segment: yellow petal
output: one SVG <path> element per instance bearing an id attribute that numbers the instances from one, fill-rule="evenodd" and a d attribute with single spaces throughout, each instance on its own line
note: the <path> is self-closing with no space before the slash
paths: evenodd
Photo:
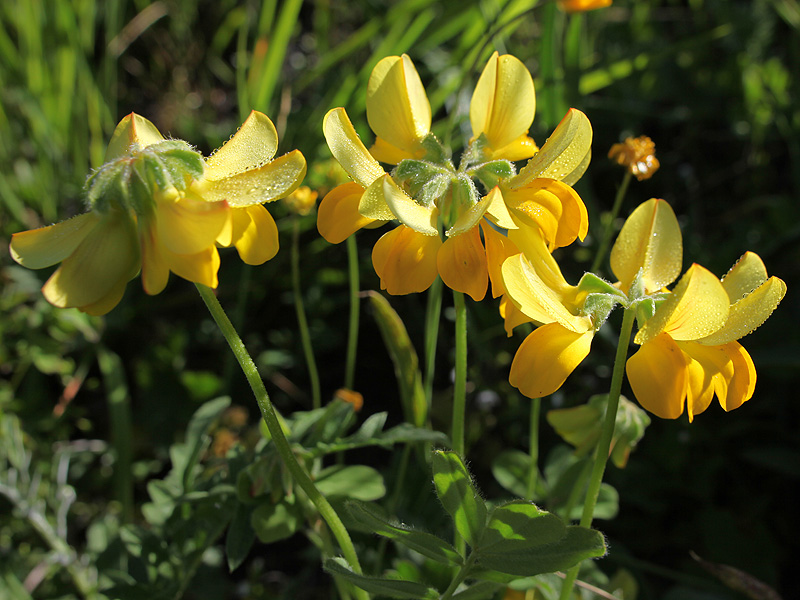
<path id="1" fill-rule="evenodd" d="M 728 391 L 728 385 L 734 374 L 734 365 L 728 353 L 723 346 L 710 347 L 693 342 L 677 342 L 688 361 L 687 399 L 686 408 L 690 423 L 696 414 L 703 412 L 708 406 L 716 392 L 721 402 L 726 398 Z"/>
<path id="2" fill-rule="evenodd" d="M 235 246 L 242 261 L 249 265 L 259 265 L 271 259 L 277 254 L 279 247 L 279 238 L 276 223 L 267 209 L 261 205 L 255 205 L 246 208 L 236 209 L 232 211 L 240 222 L 239 227 L 235 228 L 236 234 L 233 240 Z"/>
<path id="3" fill-rule="evenodd" d="M 569 186 L 559 181 L 543 178 L 539 178 L 522 187 L 503 191 L 503 196 L 513 217 L 530 226 L 539 226 L 549 244 L 551 250 L 571 244 L 576 238 L 584 239 L 588 231 L 588 214 L 585 206 L 579 195 Z"/>
<path id="4" fill-rule="evenodd" d="M 139 221 L 139 237 L 141 252 L 141 275 L 143 288 L 148 295 L 155 295 L 163 291 L 167 284 L 170 270 L 165 257 L 166 251 L 158 238 L 155 227 L 147 221 Z"/>
<path id="5" fill-rule="evenodd" d="M 531 398 L 538 398 L 552 394 L 561 387 L 567 378 L 589 353 L 594 331 L 578 333 L 569 330 L 556 323 L 551 323 L 538 328 L 527 337 L 520 346 L 513 360 L 509 376 L 510 384 L 519 389 L 521 393 Z"/>
<path id="6" fill-rule="evenodd" d="M 278 136 L 272 121 L 263 113 L 256 111 L 253 110 L 233 137 L 207 159 L 205 176 L 211 180 L 218 180 L 223 179 L 262 167 L 274 157 L 278 146 Z"/>
<path id="7" fill-rule="evenodd" d="M 631 387 L 639 403 L 648 411 L 662 418 L 669 419 L 678 418 L 683 412 L 686 393 L 686 384 L 688 360 L 675 341 L 667 334 L 662 333 L 646 343 L 627 361 L 626 372 Z"/>
<path id="8" fill-rule="evenodd" d="M 107 294 L 99 300 L 91 304 L 81 306 L 77 307 L 83 312 L 93 316 L 100 316 L 108 313 L 119 303 L 123 296 L 128 282 L 136 276 L 140 269 L 139 260 L 131 265 L 131 269 L 127 275 L 123 276 Z"/>
<path id="9" fill-rule="evenodd" d="M 357 183 L 366 188 L 385 173 L 383 169 L 367 150 L 355 130 L 343 108 L 336 108 L 329 111 L 326 115 L 323 122 L 323 130 L 326 141 L 333 155 L 343 168 Z"/>
<path id="10" fill-rule="evenodd" d="M 511 187 L 521 187 L 535 179 L 541 177 L 559 180 L 569 185 L 574 184 L 584 173 L 589 163 L 592 139 L 592 127 L 584 113 L 574 108 L 569 110 L 542 148 L 510 182 Z"/>
<path id="11" fill-rule="evenodd" d="M 635 343 L 643 344 L 665 331 L 674 339 L 680 341 L 693 341 L 707 336 L 717 331 L 724 325 L 729 313 L 729 302 L 727 294 L 718 279 L 704 267 L 694 263 L 680 280 L 673 291 L 659 307 L 656 312 L 636 335 Z"/>
<path id="12" fill-rule="evenodd" d="M 676 216 L 668 203 L 659 199 L 651 199 L 638 206 L 628 218 L 619 234 L 610 254 L 610 262 L 612 270 L 621 283 L 623 291 L 627 291 L 638 271 L 642 268 L 642 277 L 646 292 L 651 293 L 661 289 L 676 279 L 680 272 L 682 264 L 682 239 L 679 225 Z"/>
<path id="13" fill-rule="evenodd" d="M 361 215 L 370 219 L 385 221 L 397 219 L 397 215 L 393 212 L 388 203 L 387 192 L 389 197 L 395 193 L 393 187 L 391 187 L 393 182 L 388 174 L 383 173 L 370 184 L 363 193 L 359 202 L 358 210 Z M 426 215 L 422 215 L 423 223 L 426 218 L 430 219 L 430 212 L 426 211 Z M 409 208 L 409 218 L 413 217 L 414 208 Z M 397 199 L 397 202 L 402 202 L 402 199 Z M 401 195 L 405 195 L 401 190 Z"/>
<path id="14" fill-rule="evenodd" d="M 214 244 L 218 234 L 222 231 L 229 217 L 229 207 L 223 202 L 206 202 L 189 198 L 179 198 L 175 200 L 167 198 L 157 202 L 156 213 L 157 235 L 166 248 L 172 252 L 183 254 L 194 254 Z"/>
<path id="15" fill-rule="evenodd" d="M 731 360 L 733 367 L 733 377 L 727 383 L 727 394 L 718 394 L 721 406 L 726 411 L 736 409 L 753 396 L 757 379 L 755 367 L 749 353 L 737 342 L 731 342 L 721 347 Z"/>
<path id="16" fill-rule="evenodd" d="M 480 222 L 492 203 L 496 201 L 496 192 L 493 196 L 493 191 L 499 188 L 494 188 L 490 193 L 479 201 L 460 213 L 455 223 L 446 232 L 446 236 L 456 236 L 473 229 Z"/>
<path id="17" fill-rule="evenodd" d="M 610 6 L 613 0 L 558 0 L 558 7 L 566 12 L 571 13 L 588 11 Z"/>
<path id="18" fill-rule="evenodd" d="M 383 59 L 376 65 L 371 74 L 368 85 L 366 104 L 367 118 L 370 126 L 377 136 L 393 146 L 409 153 L 413 153 L 418 149 L 420 140 L 429 133 L 431 122 L 431 109 L 420 78 L 410 58 L 405 54 L 400 57 L 390 56 Z"/>
<path id="19" fill-rule="evenodd" d="M 420 154 L 424 155 L 424 151 L 410 152 L 396 147 L 378 136 L 368 152 L 377 160 L 386 163 L 396 165 L 401 161 L 405 159 L 421 158 Z"/>
<path id="20" fill-rule="evenodd" d="M 215 289 L 218 284 L 217 275 L 220 263 L 219 253 L 214 245 L 195 254 L 177 254 L 164 249 L 164 256 L 169 269 L 177 275 L 189 281 L 202 284 Z"/>
<path id="21" fill-rule="evenodd" d="M 299 186 L 306 174 L 306 161 L 300 150 L 295 150 L 262 166 L 223 178 L 215 180 L 204 178 L 193 187 L 193 191 L 201 196 L 208 202 L 226 201 L 231 207 L 242 207 L 271 202 L 286 196 L 295 190 Z"/>
<path id="22" fill-rule="evenodd" d="M 437 254 L 437 267 L 443 283 L 452 289 L 466 294 L 476 301 L 482 300 L 486 293 L 488 285 L 487 261 L 486 252 L 481 242 L 479 228 L 475 226 L 467 232 L 448 238 L 442 245 Z"/>
<path id="23" fill-rule="evenodd" d="M 574 288 L 564 278 L 557 263 L 550 253 L 540 230 L 524 226 L 516 229 L 508 231 L 508 237 L 520 250 L 535 268 L 537 275 L 545 285 L 554 291 L 561 297 L 565 298 L 574 294 Z"/>
<path id="24" fill-rule="evenodd" d="M 486 195 L 489 200 L 489 205 L 486 211 L 487 216 L 491 219 L 491 221 L 503 229 L 516 229 L 518 226 L 511 216 L 502 194 L 501 190 L 497 185 Z"/>
<path id="25" fill-rule="evenodd" d="M 496 51 L 490 58 L 480 77 L 471 100 L 470 109 L 470 120 L 475 138 L 484 133 L 491 148 L 495 150 L 507 146 L 526 134 L 533 121 L 536 103 L 533 79 L 524 64 L 512 55 L 499 56 Z"/>
<path id="26" fill-rule="evenodd" d="M 534 140 L 525 133 L 509 144 L 501 148 L 496 149 L 489 153 L 489 160 L 504 159 L 514 162 L 519 161 L 533 157 L 539 150 Z"/>
<path id="27" fill-rule="evenodd" d="M 43 286 L 42 291 L 48 301 L 58 307 L 78 307 L 92 304 L 101 300 L 109 294 L 121 280 L 127 281 L 131 271 L 138 268 L 139 254 L 133 222 L 126 214 L 112 212 L 112 215 L 99 219 L 81 242 Z"/>
<path id="28" fill-rule="evenodd" d="M 104 163 L 128 154 L 131 146 L 135 144 L 142 148 L 164 141 L 164 138 L 155 126 L 148 120 L 135 113 L 131 113 L 120 121 L 113 133 L 105 154 Z"/>
<path id="29" fill-rule="evenodd" d="M 12 258 L 21 265 L 31 269 L 38 269 L 51 266 L 66 259 L 86 237 L 93 228 L 98 225 L 101 218 L 96 212 L 89 212 L 56 224 L 28 231 L 13 234 L 9 248 Z"/>
<path id="30" fill-rule="evenodd" d="M 389 209 L 400 222 L 420 233 L 431 236 L 438 236 L 437 219 L 438 212 L 434 206 L 428 207 L 419 204 L 398 187 L 392 178 L 387 174 L 382 177 L 382 187 L 383 197 Z M 368 214 L 374 218 L 374 212 Z"/>
<path id="31" fill-rule="evenodd" d="M 319 232 L 328 242 L 336 244 L 340 243 L 361 228 L 376 221 L 360 214 L 358 208 L 361 197 L 365 189 L 353 181 L 336 187 L 327 194 L 319 204 L 317 218 L 317 227 Z"/>
<path id="32" fill-rule="evenodd" d="M 499 309 L 500 314 L 504 321 L 504 328 L 509 338 L 513 335 L 513 329 L 520 324 L 531 322 L 531 319 L 524 315 L 508 297 L 504 295 L 501 299 Z"/>
<path id="33" fill-rule="evenodd" d="M 731 304 L 733 304 L 744 297 L 763 284 L 768 278 L 767 270 L 763 262 L 757 254 L 752 252 L 746 252 L 736 263 L 722 279 L 722 284 L 729 296 Z"/>
<path id="34" fill-rule="evenodd" d="M 502 264 L 509 257 L 521 252 L 512 241 L 506 236 L 495 230 L 491 225 L 481 222 L 480 227 L 483 232 L 486 254 L 488 275 L 492 284 L 492 296 L 496 298 L 506 293 L 502 278 Z"/>
<path id="35" fill-rule="evenodd" d="M 400 225 L 380 238 L 373 248 L 372 259 L 374 268 L 381 281 L 381 288 L 394 295 L 399 295 L 425 291 L 437 277 L 437 255 L 442 243 L 438 236 L 428 236 L 418 233 L 404 225 Z"/>

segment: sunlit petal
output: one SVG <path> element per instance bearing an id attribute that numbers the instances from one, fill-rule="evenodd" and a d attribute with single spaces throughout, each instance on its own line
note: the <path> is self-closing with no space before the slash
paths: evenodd
<path id="1" fill-rule="evenodd" d="M 397 185 L 389 175 L 384 175 L 382 179 L 383 197 L 390 211 L 401 223 L 422 234 L 430 236 L 438 236 L 437 221 L 438 212 L 434 206 L 428 207 L 419 204 L 402 190 Z M 363 210 L 361 204 L 358 210 Z M 374 213 L 370 212 L 370 216 L 374 216 Z"/>
<path id="2" fill-rule="evenodd" d="M 393 145 L 378 136 L 369 150 L 370 154 L 377 160 L 386 163 L 396 165 L 402 160 L 407 159 L 420 158 L 421 151 L 416 152 L 412 152 L 401 149 Z"/>
<path id="3" fill-rule="evenodd" d="M 474 227 L 467 232 L 448 238 L 442 245 L 437 254 L 437 262 L 438 270 L 444 284 L 452 289 L 466 294 L 476 301 L 482 300 L 486 293 L 488 285 L 487 261 L 486 252 L 482 244 L 478 227 Z"/>
<path id="4" fill-rule="evenodd" d="M 754 364 L 748 352 L 737 342 L 731 342 L 720 347 L 729 357 L 733 365 L 733 376 L 728 382 L 726 395 L 718 394 L 720 404 L 725 411 L 729 411 L 739 407 L 753 396 L 757 378 Z"/>
<path id="5" fill-rule="evenodd" d="M 521 252 L 512 241 L 506 236 L 497 231 L 491 226 L 482 222 L 479 226 L 483 232 L 486 254 L 488 274 L 492 285 L 492 296 L 496 298 L 506 293 L 502 278 L 502 264 L 509 257 Z"/>
<path id="6" fill-rule="evenodd" d="M 425 291 L 431 285 L 438 275 L 437 264 L 437 255 L 442 243 L 438 236 L 428 236 L 418 233 L 403 224 L 382 236 L 374 246 L 372 255 L 373 265 L 381 281 L 381 288 L 394 295 L 399 295 Z"/>
<path id="7" fill-rule="evenodd" d="M 768 278 L 767 270 L 763 262 L 757 254 L 753 252 L 746 252 L 736 263 L 722 279 L 722 284 L 729 296 L 732 305 L 749 294 L 764 283 Z"/>
<path id="8" fill-rule="evenodd" d="M 393 220 L 398 218 L 389 206 L 388 202 L 387 191 L 389 192 L 388 196 L 393 196 L 395 192 L 392 186 L 393 181 L 389 175 L 383 173 L 370 184 L 363 193 L 359 201 L 358 210 L 361 215 L 369 219 L 386 221 Z M 428 210 L 423 217 L 423 223 L 425 218 L 431 219 L 431 214 Z M 412 202 L 414 201 L 400 190 L 400 193 Z M 393 199 L 396 203 L 403 202 L 404 199 Z M 409 214 L 415 209 L 409 207 Z"/>
<path id="9" fill-rule="evenodd" d="M 261 167 L 272 159 L 277 151 L 278 143 L 278 137 L 277 132 L 271 120 L 261 112 L 251 110 L 250 114 L 235 134 L 206 160 L 206 177 L 212 180 L 219 180 Z"/>
<path id="10" fill-rule="evenodd" d="M 164 138 L 155 126 L 147 119 L 135 113 L 131 113 L 120 121 L 113 133 L 105 154 L 104 163 L 128 154 L 131 146 L 135 144 L 142 148 L 164 141 Z"/>
<path id="11" fill-rule="evenodd" d="M 382 167 L 368 151 L 360 139 L 343 108 L 336 108 L 329 111 L 326 115 L 323 122 L 323 130 L 326 141 L 333 155 L 342 167 L 357 183 L 366 188 L 385 173 Z"/>
<path id="12" fill-rule="evenodd" d="M 187 198 L 179 198 L 175 200 L 167 198 L 156 203 L 156 213 L 157 235 L 166 248 L 172 252 L 184 254 L 194 254 L 214 244 L 219 233 L 223 230 L 229 217 L 230 208 L 223 202 L 213 203 Z"/>
<path id="13" fill-rule="evenodd" d="M 519 310 L 516 306 L 505 294 L 501 299 L 499 307 L 500 316 L 504 319 L 504 328 L 509 338 L 513 335 L 513 329 L 520 324 L 531 322 L 531 319 Z"/>
<path id="14" fill-rule="evenodd" d="M 376 221 L 361 215 L 358 209 L 360 201 L 365 189 L 353 181 L 336 187 L 327 194 L 319 204 L 317 218 L 317 227 L 319 232 L 328 242 L 336 244 L 340 243 L 361 228 Z"/>
<path id="15" fill-rule="evenodd" d="M 610 262 L 612 270 L 621 283 L 623 291 L 627 291 L 638 271 L 642 268 L 642 278 L 646 292 L 651 293 L 657 291 L 675 280 L 680 273 L 682 265 L 682 237 L 676 216 L 668 203 L 659 199 L 650 199 L 637 207 L 624 223 L 610 254 Z"/>
<path id="16" fill-rule="evenodd" d="M 475 228 L 482 219 L 490 206 L 497 198 L 491 194 L 498 188 L 494 188 L 492 192 L 467 209 L 462 211 L 453 225 L 446 232 L 447 237 L 456 236 Z"/>
<path id="17" fill-rule="evenodd" d="M 38 269 L 51 266 L 66 259 L 86 237 L 93 228 L 99 224 L 100 216 L 94 212 L 89 212 L 53 225 L 19 233 L 13 234 L 9 248 L 12 258 L 21 265 L 31 269 Z"/>
<path id="18" fill-rule="evenodd" d="M 504 159 L 514 162 L 524 160 L 532 157 L 540 150 L 534 140 L 527 135 L 523 134 L 506 146 L 496 149 L 489 153 L 489 159 Z"/>
<path id="19" fill-rule="evenodd" d="M 526 227 L 507 231 L 509 238 L 535 267 L 536 273 L 545 285 L 562 297 L 570 295 L 573 287 L 565 279 L 558 264 L 552 256 L 542 235 L 538 229 L 531 229 Z"/>
<path id="20" fill-rule="evenodd" d="M 542 231 L 551 249 L 568 245 L 578 238 L 584 239 L 588 231 L 588 214 L 582 199 L 571 187 L 557 180 L 540 178 L 534 180 L 525 186 L 503 191 L 503 195 L 512 216 L 521 222 L 531 226 L 538 226 Z"/>
<path id="21" fill-rule="evenodd" d="M 235 210 L 236 218 L 242 222 L 235 228 L 237 234 L 234 238 L 233 242 L 241 259 L 248 265 L 259 265 L 271 259 L 277 254 L 279 247 L 279 239 L 277 226 L 269 211 L 260 204 Z"/>
<path id="22" fill-rule="evenodd" d="M 431 122 L 431 109 L 420 78 L 410 58 L 405 54 L 400 57 L 390 56 L 383 59 L 373 69 L 368 84 L 366 106 L 368 123 L 375 134 L 396 148 L 413 153 L 419 146 L 420 140 L 429 133 Z"/>
<path id="23" fill-rule="evenodd" d="M 489 200 L 489 205 L 485 213 L 491 221 L 503 229 L 516 229 L 518 226 L 511 216 L 502 194 L 500 187 L 496 186 L 486 195 Z"/>
<path id="24" fill-rule="evenodd" d="M 594 331 L 579 333 L 569 330 L 556 323 L 551 323 L 538 328 L 527 337 L 520 346 L 513 360 L 509 376 L 510 384 L 519 389 L 521 393 L 531 398 L 538 398 L 552 394 L 561 387 L 567 378 L 589 353 Z"/>
<path id="25" fill-rule="evenodd" d="M 734 375 L 734 364 L 725 348 L 721 346 L 706 346 L 693 342 L 678 342 L 678 345 L 684 353 L 689 362 L 688 366 L 687 399 L 686 408 L 690 423 L 696 414 L 703 412 L 708 406 L 716 393 L 722 404 L 728 393 L 728 385 Z"/>
<path id="26" fill-rule="evenodd" d="M 627 376 L 632 389 L 639 403 L 648 411 L 662 418 L 669 419 L 678 418 L 683 412 L 686 393 L 686 371 L 688 360 L 673 339 L 667 334 L 662 333 L 643 345 L 637 352 L 628 359 L 626 367 Z"/>
<path id="27" fill-rule="evenodd" d="M 475 138 L 484 133 L 490 146 L 494 150 L 508 146 L 527 133 L 533 121 L 536 104 L 533 80 L 528 70 L 520 60 L 511 55 L 499 55 L 496 51 L 490 58 L 481 75 L 475 89 L 470 106 L 470 120 Z"/>

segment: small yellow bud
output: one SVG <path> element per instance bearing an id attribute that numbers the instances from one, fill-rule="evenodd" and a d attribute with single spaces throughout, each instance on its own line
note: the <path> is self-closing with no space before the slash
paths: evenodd
<path id="1" fill-rule="evenodd" d="M 608 155 L 610 159 L 614 160 L 619 164 L 628 168 L 631 174 L 637 177 L 638 181 L 649 179 L 658 169 L 660 165 L 659 161 L 655 158 L 655 144 L 648 136 L 641 136 L 636 138 L 629 137 L 622 143 L 614 144 L 611 148 Z"/>
<path id="2" fill-rule="evenodd" d="M 355 412 L 359 412 L 363 406 L 364 401 L 361 393 L 345 388 L 339 388 L 334 394 L 334 399 L 338 399 L 352 404 Z"/>
<path id="3" fill-rule="evenodd" d="M 312 190 L 307 186 L 301 186 L 284 198 L 285 205 L 293 212 L 300 215 L 308 215 L 315 206 L 318 192 Z"/>

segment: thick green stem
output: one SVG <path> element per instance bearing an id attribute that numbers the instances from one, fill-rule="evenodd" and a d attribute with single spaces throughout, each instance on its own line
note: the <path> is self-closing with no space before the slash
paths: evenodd
<path id="1" fill-rule="evenodd" d="M 452 432 L 451 439 L 453 446 L 453 450 L 461 456 L 465 457 L 465 421 L 466 399 L 467 357 L 467 329 L 465 299 L 463 293 L 454 291 L 455 323 L 455 369 L 454 392 L 452 419 Z"/>
<path id="2" fill-rule="evenodd" d="M 327 500 L 317 488 L 304 468 L 297 460 L 287 440 L 262 380 L 253 361 L 240 338 L 211 289 L 200 284 L 196 284 L 198 291 L 237 359 L 250 385 L 276 448 L 282 460 L 294 479 L 307 495 L 329 527 L 351 568 L 357 573 L 361 573 L 361 567 L 349 534 L 335 511 Z M 359 591 L 358 597 L 364 600 L 368 600 L 369 596 L 364 592 Z"/>
<path id="3" fill-rule="evenodd" d="M 294 301 L 304 354 L 309 374 L 312 391 L 312 404 L 315 409 L 321 407 L 321 398 L 319 378 L 305 312 L 300 283 L 299 256 L 299 220 L 295 216 L 293 227 L 293 239 L 291 257 L 292 280 Z"/>
<path id="4" fill-rule="evenodd" d="M 622 182 L 617 192 L 613 206 L 609 218 L 606 222 L 602 239 L 591 268 L 589 272 L 597 273 L 604 259 L 608 249 L 613 232 L 614 223 L 618 215 L 625 195 L 632 177 L 631 171 L 627 170 Z"/>
<path id="5" fill-rule="evenodd" d="M 532 399 L 529 428 L 529 461 L 530 461 L 526 495 L 526 499 L 533 501 L 538 480 L 539 436 L 539 427 L 541 408 L 541 398 Z"/>
<path id="6" fill-rule="evenodd" d="M 605 417 L 595 452 L 593 465 L 583 509 L 580 525 L 584 527 L 590 527 L 593 519 L 593 515 L 608 458 L 614 431 L 627 355 L 636 309 L 635 305 L 625 309 L 617 349 Z M 580 566 L 576 564 L 567 574 L 560 596 L 560 600 L 567 600 L 570 596 Z"/>
<path id="7" fill-rule="evenodd" d="M 360 300 L 359 291 L 360 283 L 358 253 L 355 235 L 347 237 L 348 266 L 350 287 L 350 304 L 348 338 L 346 356 L 345 385 L 346 389 L 353 389 L 355 372 L 359 328 Z"/>
<path id="8" fill-rule="evenodd" d="M 424 388 L 426 400 L 429 408 L 432 402 L 433 381 L 434 377 L 436 352 L 442 303 L 442 281 L 438 276 L 429 289 L 425 323 L 425 373 Z"/>

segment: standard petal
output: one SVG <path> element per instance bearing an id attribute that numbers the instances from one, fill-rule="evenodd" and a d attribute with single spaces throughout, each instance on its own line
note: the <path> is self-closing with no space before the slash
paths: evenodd
<path id="1" fill-rule="evenodd" d="M 428 236 L 418 233 L 404 225 L 400 225 L 380 238 L 373 248 L 372 259 L 374 268 L 381 281 L 381 288 L 394 295 L 400 295 L 425 291 L 437 277 L 437 255 L 442 243 L 438 236 Z"/>
<path id="2" fill-rule="evenodd" d="M 420 233 L 430 236 L 438 236 L 437 221 L 438 212 L 434 206 L 428 207 L 419 204 L 398 187 L 392 178 L 387 174 L 382 177 L 382 195 L 389 209 L 401 223 Z"/>
<path id="3" fill-rule="evenodd" d="M 376 221 L 360 214 L 358 209 L 360 201 L 365 189 L 353 181 L 336 187 L 327 194 L 319 204 L 317 218 L 317 227 L 319 232 L 328 242 L 336 244 L 340 243 L 358 230 Z"/>
<path id="4" fill-rule="evenodd" d="M 48 267 L 64 260 L 71 255 L 94 227 L 98 225 L 101 218 L 96 212 L 89 212 L 50 226 L 13 234 L 9 248 L 12 258 L 21 265 L 31 269 L 38 269 Z"/>
<path id="5" fill-rule="evenodd" d="M 393 220 L 398 218 L 389 206 L 387 195 L 387 190 L 391 196 L 394 192 L 387 180 L 392 180 L 388 174 L 382 173 L 373 183 L 366 188 L 361 197 L 359 203 L 358 210 L 360 214 L 367 218 L 384 221 Z M 428 212 L 428 218 L 430 218 L 430 213 Z M 399 203 L 403 200 L 397 200 Z"/>
<path id="6" fill-rule="evenodd" d="M 662 333 L 643 345 L 627 362 L 626 371 L 628 379 L 635 396 L 642 407 L 661 418 L 672 419 L 678 418 L 683 412 L 686 393 L 686 385 L 688 360 L 673 339 L 667 334 Z"/>
<path id="7" fill-rule="evenodd" d="M 642 344 L 654 338 L 662 332 L 666 332 L 674 339 L 680 341 L 698 340 L 718 331 L 726 322 L 729 312 L 729 302 L 727 294 L 718 279 L 704 267 L 694 263 L 681 279 L 672 292 L 637 334 L 635 340 L 637 344 Z"/>
<path id="8" fill-rule="evenodd" d="M 556 323 L 551 323 L 540 327 L 527 336 L 517 351 L 511 366 L 509 377 L 510 384 L 519 389 L 521 393 L 531 398 L 539 398 L 552 394 L 561 387 L 567 378 L 589 353 L 594 331 L 578 333 L 569 330 Z"/>
<path id="9" fill-rule="evenodd" d="M 379 137 L 377 137 L 374 143 L 369 149 L 369 153 L 377 160 L 389 164 L 396 165 L 404 159 L 408 159 L 419 158 L 419 152 L 410 152 L 399 148 L 393 145 Z"/>
<path id="10" fill-rule="evenodd" d="M 655 292 L 674 281 L 680 273 L 682 265 L 682 237 L 677 219 L 670 205 L 663 200 L 653 198 L 643 203 L 634 210 L 625 222 L 611 251 L 610 260 L 612 271 L 622 284 L 623 291 L 627 291 L 637 273 L 642 269 L 642 279 L 647 293 Z"/>
<path id="11" fill-rule="evenodd" d="M 336 108 L 329 111 L 326 115 L 323 122 L 323 130 L 326 141 L 333 155 L 342 167 L 357 183 L 366 188 L 385 173 L 382 167 L 368 151 L 360 139 L 343 108 Z"/>
<path id="12" fill-rule="evenodd" d="M 180 198 L 176 200 L 169 199 L 159 200 L 156 206 L 156 220 L 157 234 L 162 244 L 172 252 L 183 254 L 194 254 L 214 244 L 217 237 L 224 228 L 229 217 L 230 208 L 223 202 L 210 203 L 190 198 Z"/>
<path id="13" fill-rule="evenodd" d="M 477 139 L 483 132 L 493 150 L 508 146 L 527 133 L 533 121 L 536 104 L 533 80 L 528 70 L 520 60 L 511 55 L 499 56 L 496 51 L 490 58 L 479 79 L 472 97 L 470 107 L 470 118 L 473 134 Z"/>
<path id="14" fill-rule="evenodd" d="M 296 190 L 305 176 L 307 168 L 305 158 L 299 150 L 294 150 L 260 167 L 216 180 L 205 178 L 192 188 L 199 195 L 208 202 L 226 201 L 231 207 L 242 207 L 271 202 L 284 197 Z"/>
<path id="15" fill-rule="evenodd" d="M 263 113 L 256 111 L 252 111 L 236 133 L 207 159 L 205 176 L 211 180 L 218 180 L 223 179 L 262 167 L 274 157 L 278 146 L 278 137 L 277 132 L 271 120 Z"/>
<path id="16" fill-rule="evenodd" d="M 479 227 L 474 227 L 467 232 L 448 238 L 442 245 L 437 254 L 437 267 L 443 283 L 452 289 L 469 295 L 473 300 L 478 301 L 482 300 L 486 293 L 488 285 L 487 261 L 486 252 L 481 241 Z"/>
<path id="17" fill-rule="evenodd" d="M 267 209 L 261 205 L 256 205 L 233 210 L 234 213 L 241 213 L 238 217 L 244 226 L 235 228 L 236 233 L 233 242 L 242 261 L 249 265 L 259 265 L 271 259 L 277 254 L 279 247 L 279 238 L 277 226 L 273 218 Z"/>
<path id="18" fill-rule="evenodd" d="M 729 296 L 731 305 L 743 298 L 764 283 L 768 278 L 767 270 L 763 262 L 757 254 L 752 252 L 746 252 L 736 263 L 722 279 L 722 284 Z"/>
<path id="19" fill-rule="evenodd" d="M 413 154 L 418 150 L 421 139 L 429 133 L 431 122 L 431 108 L 419 76 L 410 58 L 405 54 L 400 57 L 390 56 L 383 59 L 376 65 L 371 74 L 368 85 L 366 104 L 367 118 L 370 126 L 377 136 L 396 148 Z"/>
<path id="20" fill-rule="evenodd" d="M 105 154 L 104 163 L 128 154 L 131 146 L 135 144 L 142 148 L 164 141 L 164 138 L 155 126 L 147 119 L 135 113 L 131 113 L 120 121 L 113 133 Z"/>
<path id="21" fill-rule="evenodd" d="M 533 180 L 541 177 L 559 180 L 569 185 L 574 184 L 583 174 L 588 166 L 591 152 L 592 135 L 592 127 L 585 114 L 574 108 L 570 109 L 541 149 L 509 183 L 513 187 L 521 187 Z"/>

